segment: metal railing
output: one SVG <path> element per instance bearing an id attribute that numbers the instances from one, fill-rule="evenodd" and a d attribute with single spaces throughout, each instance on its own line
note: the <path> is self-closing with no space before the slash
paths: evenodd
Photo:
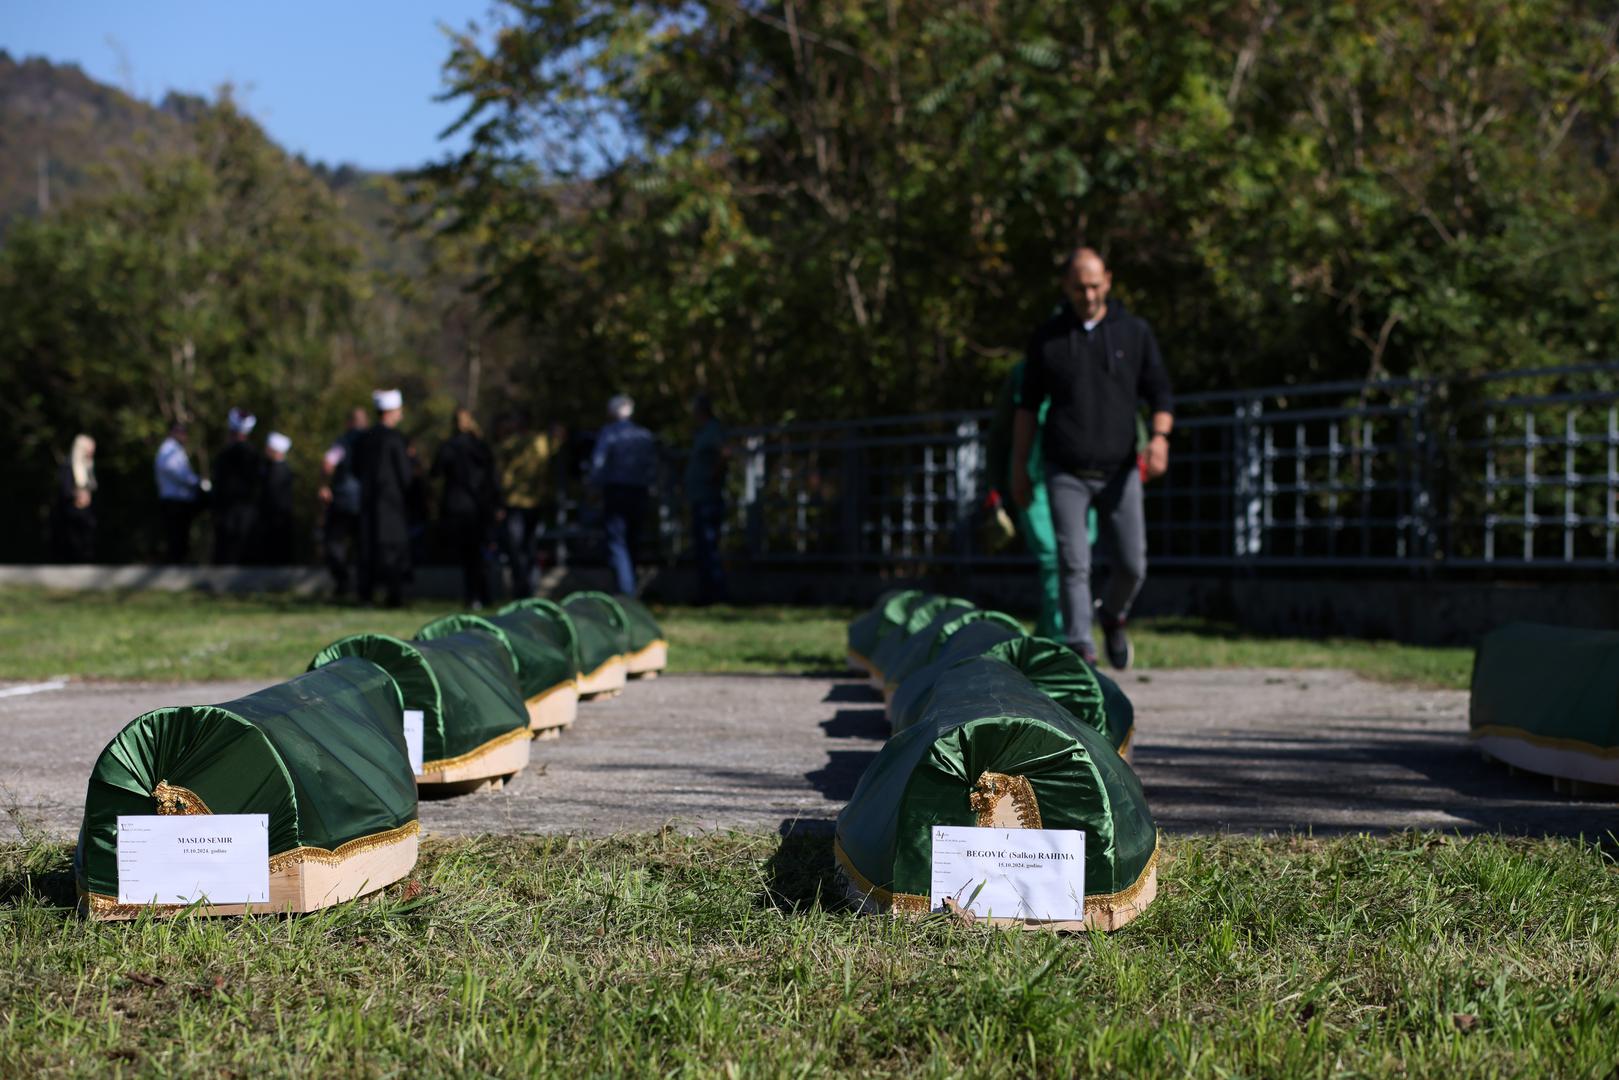
<path id="1" fill-rule="evenodd" d="M 1178 399 L 1170 472 L 1146 486 L 1149 556 L 1155 565 L 1195 568 L 1375 567 L 1431 571 L 1445 566 L 1530 569 L 1619 566 L 1619 363 L 1507 372 L 1478 377 L 1331 383 L 1188 395 Z M 988 412 L 961 412 L 734 430 L 726 551 L 759 564 L 812 564 L 849 569 L 1026 562 L 1019 546 L 995 555 L 981 545 L 978 526 L 989 485 L 986 472 Z M 678 483 L 680 460 L 669 456 L 655 533 L 663 557 L 678 557 L 688 549 Z"/>

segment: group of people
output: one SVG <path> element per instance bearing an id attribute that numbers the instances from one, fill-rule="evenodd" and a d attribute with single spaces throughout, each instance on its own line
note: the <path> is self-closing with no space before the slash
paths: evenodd
<path id="1" fill-rule="evenodd" d="M 1151 326 L 1109 296 L 1113 278 L 1099 252 L 1080 246 L 1062 264 L 1063 303 L 1037 329 L 1002 393 L 1009 446 L 993 464 L 996 486 L 1010 494 L 1019 529 L 1040 564 L 1043 581 L 1038 633 L 1061 638 L 1093 664 L 1100 658 L 1091 624 L 1100 624 L 1104 655 L 1119 670 L 1133 662 L 1126 620 L 1147 573 L 1142 483 L 1166 472 L 1174 420 L 1170 381 Z M 374 418 L 361 408 L 322 458 L 323 554 L 340 596 L 354 583 L 360 601 L 369 602 L 380 585 L 389 604 L 401 603 L 425 517 L 425 476 L 400 425 L 405 402 L 397 389 L 373 393 Z M 449 549 L 462 570 L 464 599 L 476 609 L 492 599 L 486 552 L 497 542 L 509 561 L 514 595 L 529 593 L 543 491 L 563 436 L 558 427 L 534 436 L 509 423 L 502 435 L 503 471 L 470 411 L 460 408 L 429 472 L 441 484 L 440 524 Z M 213 460 L 211 481 L 200 478 L 189 463 L 186 425 L 174 424 L 153 462 L 169 563 L 185 562 L 194 517 L 206 505 L 214 517 L 214 562 L 287 564 L 293 556 L 293 488 L 287 436 L 272 431 L 261 448 L 253 445 L 254 415 L 232 408 L 227 419 L 230 441 Z M 657 472 L 658 446 L 651 432 L 634 421 L 635 402 L 619 394 L 611 399 L 591 456 L 588 483 L 600 490 L 607 558 L 619 592 L 636 593 L 635 557 Z M 684 477 L 701 603 L 727 599 L 720 549 L 727 456 L 725 434 L 706 395 L 691 404 L 696 430 Z M 91 562 L 95 527 L 95 441 L 81 433 L 60 469 L 52 524 L 59 559 Z M 1109 552 L 1111 575 L 1099 598 L 1090 589 L 1093 544 Z M 1137 416 L 1143 401 L 1150 417 L 1143 426 Z"/>
<path id="2" fill-rule="evenodd" d="M 163 529 L 165 562 L 180 564 L 188 560 L 193 521 L 204 508 L 212 513 L 214 529 L 213 559 L 215 563 L 281 565 L 291 560 L 293 545 L 293 478 L 287 458 L 293 442 L 281 432 L 270 432 L 261 448 L 250 441 L 258 421 L 252 413 L 233 407 L 227 417 L 228 442 L 213 460 L 210 478 L 200 477 L 192 467 L 188 451 L 189 427 L 181 421 L 173 424 L 154 457 L 154 475 Z"/>

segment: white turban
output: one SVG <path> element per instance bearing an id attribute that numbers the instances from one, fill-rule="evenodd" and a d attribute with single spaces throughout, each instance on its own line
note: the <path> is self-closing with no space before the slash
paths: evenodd
<path id="1" fill-rule="evenodd" d="M 252 414 L 233 407 L 228 414 L 227 421 L 230 433 L 245 435 L 250 434 L 256 424 L 256 417 Z"/>
<path id="2" fill-rule="evenodd" d="M 403 408 L 403 399 L 401 391 L 397 389 L 389 390 L 375 390 L 372 396 L 373 404 L 378 412 L 386 412 Z"/>
<path id="3" fill-rule="evenodd" d="M 267 438 L 267 445 L 270 450 L 280 454 L 285 454 L 290 450 L 292 443 L 289 437 L 279 432 L 271 432 Z"/>

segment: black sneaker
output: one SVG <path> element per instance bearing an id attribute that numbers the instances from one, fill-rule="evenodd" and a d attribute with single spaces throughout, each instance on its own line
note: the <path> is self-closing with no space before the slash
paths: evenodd
<path id="1" fill-rule="evenodd" d="M 1133 664 L 1133 647 L 1125 631 L 1125 619 L 1110 622 L 1103 618 L 1101 625 L 1103 630 L 1104 646 L 1109 661 L 1112 667 L 1120 671 L 1128 670 Z"/>

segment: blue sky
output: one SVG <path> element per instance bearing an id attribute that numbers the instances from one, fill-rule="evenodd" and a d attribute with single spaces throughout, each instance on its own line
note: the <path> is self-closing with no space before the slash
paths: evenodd
<path id="1" fill-rule="evenodd" d="M 440 25 L 463 29 L 471 20 L 486 24 L 491 0 L 221 0 L 0 0 L 0 46 L 17 58 L 39 54 L 55 62 L 76 62 L 89 76 L 155 102 L 171 89 L 211 96 L 221 83 L 232 83 L 238 100 L 286 149 L 329 164 L 350 163 L 375 170 L 408 167 L 442 155 L 450 146 L 436 137 L 456 116 L 456 107 L 431 101 L 442 87 L 440 70 L 450 48 Z"/>

